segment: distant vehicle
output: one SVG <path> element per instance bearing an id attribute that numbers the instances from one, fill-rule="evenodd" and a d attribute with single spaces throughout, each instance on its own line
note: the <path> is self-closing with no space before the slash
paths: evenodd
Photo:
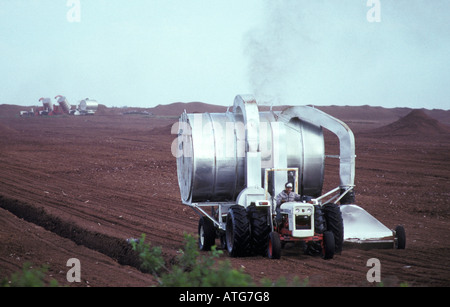
<path id="1" fill-rule="evenodd" d="M 85 99 L 80 101 L 79 105 L 79 109 L 80 115 L 94 115 L 96 112 L 98 108 L 98 103 L 96 100 L 92 100 L 92 99 L 87 98 Z"/>
<path id="2" fill-rule="evenodd" d="M 38 115 L 43 116 L 68 115 L 94 115 L 98 108 L 98 102 L 95 100 L 87 98 L 79 102 L 78 106 L 71 105 L 68 101 L 66 97 L 61 95 L 58 95 L 54 97 L 59 105 L 54 105 L 51 98 L 47 98 L 41 97 L 38 102 L 42 102 L 42 106 L 39 106 L 34 109 L 32 107 L 31 111 L 20 111 L 20 117 Z"/>

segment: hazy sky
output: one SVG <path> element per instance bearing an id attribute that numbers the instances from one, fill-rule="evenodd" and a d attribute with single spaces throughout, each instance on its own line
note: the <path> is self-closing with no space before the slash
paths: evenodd
<path id="1" fill-rule="evenodd" d="M 40 97 L 53 97 L 64 94 L 73 105 L 86 96 L 108 106 L 125 106 L 152 107 L 160 104 L 197 101 L 230 106 L 237 94 L 255 94 L 262 104 L 268 102 L 296 105 L 372 105 L 376 106 L 450 109 L 450 0 L 197 0 L 0 0 L 0 104 L 38 105 Z"/>

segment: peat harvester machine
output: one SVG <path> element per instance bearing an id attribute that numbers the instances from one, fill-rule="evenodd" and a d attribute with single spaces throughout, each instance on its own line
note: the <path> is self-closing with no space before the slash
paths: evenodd
<path id="1" fill-rule="evenodd" d="M 200 216 L 198 227 L 198 241 L 200 250 L 209 250 L 220 239 L 220 247 L 226 249 L 231 257 L 240 257 L 259 254 L 271 258 L 280 258 L 283 245 L 298 241 L 306 253 L 319 254 L 325 259 L 330 259 L 342 250 L 344 243 L 403 249 L 406 243 L 404 227 L 399 225 L 393 230 L 388 228 L 363 209 L 355 204 L 354 182 L 355 176 L 355 143 L 353 133 L 345 123 L 315 108 L 307 106 L 291 106 L 282 111 L 260 111 L 255 99 L 251 96 L 238 95 L 235 99 L 233 107 L 225 113 L 203 113 L 189 114 L 185 112 L 180 116 L 176 146 L 177 172 L 181 198 L 184 204 L 194 209 Z M 339 186 L 322 194 L 324 178 L 325 155 L 324 128 L 336 134 L 339 140 L 339 166 Z M 275 196 L 285 188 L 285 182 L 291 182 L 303 200 L 276 205 Z"/>

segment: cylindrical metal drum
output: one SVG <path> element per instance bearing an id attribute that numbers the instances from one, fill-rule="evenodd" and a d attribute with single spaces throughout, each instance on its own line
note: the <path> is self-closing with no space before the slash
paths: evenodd
<path id="1" fill-rule="evenodd" d="M 98 106 L 98 102 L 94 100 L 85 99 L 80 101 L 79 106 L 80 111 L 86 112 L 91 111 L 95 112 L 97 110 Z"/>
<path id="2" fill-rule="evenodd" d="M 324 168 L 325 148 L 322 128 L 303 121 L 297 118 L 293 118 L 286 125 L 286 135 L 288 139 L 286 148 L 287 152 L 287 163 L 288 167 L 295 167 L 299 168 L 299 190 L 302 195 L 315 196 L 320 196 L 322 190 L 324 173 Z"/>
<path id="3" fill-rule="evenodd" d="M 52 112 L 54 108 L 53 105 L 53 104 L 50 98 L 41 98 L 43 105 L 44 110 L 48 112 Z"/>
<path id="4" fill-rule="evenodd" d="M 71 108 L 71 107 L 67 100 L 65 96 L 61 96 L 59 95 L 54 98 L 57 98 L 57 101 L 61 107 L 64 112 L 68 114 L 70 112 Z"/>
<path id="5" fill-rule="evenodd" d="M 245 119 L 241 113 L 226 112 L 228 113 L 181 114 L 179 125 L 177 163 L 178 178 L 182 200 L 186 203 L 199 202 L 223 202 L 234 201 L 245 187 L 246 181 L 246 150 L 248 145 L 246 141 Z M 306 195 L 317 196 L 321 194 L 324 170 L 324 142 L 322 128 L 302 121 L 297 118 L 292 119 L 289 123 L 277 122 L 275 112 L 259 112 L 259 150 L 261 154 L 261 166 L 263 174 L 265 168 L 273 168 L 274 154 L 275 147 L 285 153 L 287 167 L 299 169 L 299 193 Z M 285 126 L 285 135 L 278 135 L 274 129 L 275 123 Z M 279 142 L 281 136 L 284 142 Z"/>
<path id="6" fill-rule="evenodd" d="M 235 131 L 235 123 L 234 118 L 231 113 L 213 114 L 208 113 L 198 114 L 183 114 L 180 119 L 180 133 L 178 139 L 178 148 L 179 152 L 177 160 L 178 175 L 181 194 L 183 201 L 201 202 L 206 201 L 232 201 L 244 187 L 245 177 L 244 169 L 245 165 L 245 153 L 243 148 L 238 148 L 239 144 Z"/>

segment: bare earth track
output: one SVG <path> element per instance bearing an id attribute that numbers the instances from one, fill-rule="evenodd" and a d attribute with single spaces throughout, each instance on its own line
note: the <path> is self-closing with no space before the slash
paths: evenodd
<path id="1" fill-rule="evenodd" d="M 49 269 L 47 279 L 57 279 L 60 285 L 75 286 L 147 286 L 156 284 L 151 275 L 143 273 L 137 269 L 137 259 L 126 242 L 126 238 L 137 238 L 144 232 L 151 244 L 162 246 L 166 258 L 169 262 L 183 245 L 183 233 L 196 234 L 198 217 L 192 210 L 182 205 L 178 188 L 175 158 L 171 155 L 171 144 L 177 135 L 171 134 L 171 127 L 178 119 L 161 106 L 152 111 L 158 116 L 123 115 L 106 108 L 93 117 L 47 117 L 21 118 L 0 105 L 0 280 L 21 269 L 24 262 L 31 262 L 36 266 L 47 265 Z M 242 268 L 257 281 L 265 276 L 274 280 L 284 275 L 288 280 L 296 276 L 314 286 L 370 286 L 366 279 L 368 258 L 379 258 L 382 266 L 382 281 L 387 285 L 398 285 L 404 281 L 411 286 L 450 286 L 450 189 L 450 132 L 445 118 L 434 119 L 427 113 L 420 111 L 406 116 L 409 110 L 397 110 L 388 118 L 383 108 L 383 117 L 366 119 L 337 117 L 347 121 L 355 132 L 357 149 L 356 181 L 357 203 L 387 226 L 393 228 L 399 224 L 404 225 L 407 233 L 407 246 L 405 250 L 365 250 L 348 248 L 330 261 L 302 254 L 297 247 L 285 248 L 281 260 L 271 260 L 260 257 L 229 258 L 235 268 Z M 82 283 L 69 284 L 66 279 L 68 258 L 80 258 Z M 337 170 L 336 160 L 326 161 L 325 191 L 334 187 Z M 337 141 L 326 134 L 326 154 L 337 154 Z M 175 105 L 190 112 L 196 105 Z M 209 111 L 206 105 L 198 105 L 201 112 Z M 209 110 L 223 112 L 222 107 Z M 335 107 L 336 115 L 343 108 Z"/>

